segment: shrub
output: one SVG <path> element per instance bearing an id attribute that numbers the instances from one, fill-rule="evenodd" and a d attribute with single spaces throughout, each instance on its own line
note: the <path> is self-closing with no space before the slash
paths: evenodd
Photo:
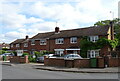
<path id="1" fill-rule="evenodd" d="M 23 53 L 22 57 L 23 55 L 23 57 L 30 54 L 26 53 Z"/>
<path id="2" fill-rule="evenodd" d="M 31 62 L 36 62 L 36 60 L 37 59 L 33 58 L 33 55 L 29 55 L 28 59 L 30 63 Z"/>

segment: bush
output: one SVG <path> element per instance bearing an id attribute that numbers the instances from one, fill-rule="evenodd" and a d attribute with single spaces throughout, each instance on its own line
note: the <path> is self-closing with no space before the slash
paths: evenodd
<path id="1" fill-rule="evenodd" d="M 30 55 L 29 56 L 28 58 L 29 62 L 36 62 L 36 59 L 32 57 L 34 56 Z"/>
<path id="2" fill-rule="evenodd" d="M 16 57 L 17 56 L 17 52 L 15 51 L 13 51 L 13 53 Z"/>
<path id="3" fill-rule="evenodd" d="M 23 55 L 23 57 L 30 54 L 26 53 L 23 53 L 22 57 Z"/>

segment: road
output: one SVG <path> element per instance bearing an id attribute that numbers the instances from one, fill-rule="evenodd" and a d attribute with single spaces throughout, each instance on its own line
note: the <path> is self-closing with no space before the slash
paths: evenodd
<path id="1" fill-rule="evenodd" d="M 51 71 L 41 70 L 30 68 L 23 67 L 22 69 L 22 67 L 18 67 L 12 66 L 2 65 L 2 79 L 118 79 L 118 74 L 116 73 L 71 73 L 65 72 Z"/>

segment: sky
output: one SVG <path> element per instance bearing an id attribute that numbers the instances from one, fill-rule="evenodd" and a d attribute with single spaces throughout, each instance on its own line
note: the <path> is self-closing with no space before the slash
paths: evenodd
<path id="1" fill-rule="evenodd" d="M 39 33 L 55 31 L 54 30 L 57 25 L 61 30 L 71 29 L 87 27 L 93 26 L 97 21 L 106 20 L 116 18 L 118 17 L 118 3 L 120 0 L 65 0 L 67 1 L 63 0 L 1 0 L 0 3 L 0 34 L 1 40 L 0 38 L 0 43 L 5 42 L 5 43 L 9 43 L 17 39 L 25 38 L 26 34 L 27 35 L 30 37 L 31 37 Z M 110 12 L 111 10 L 111 14 Z M 57 21 L 57 24 L 56 23 Z"/>

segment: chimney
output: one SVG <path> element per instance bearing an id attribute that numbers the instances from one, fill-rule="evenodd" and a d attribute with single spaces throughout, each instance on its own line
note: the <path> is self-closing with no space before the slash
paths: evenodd
<path id="1" fill-rule="evenodd" d="M 59 33 L 60 31 L 59 32 L 59 27 L 55 27 L 55 33 Z"/>
<path id="2" fill-rule="evenodd" d="M 26 39 L 30 38 L 28 37 L 30 36 L 26 35 Z"/>
<path id="3" fill-rule="evenodd" d="M 111 31 L 111 40 L 114 40 L 114 22 L 112 21 L 110 21 L 110 25 L 111 29 L 110 27 Z"/>

